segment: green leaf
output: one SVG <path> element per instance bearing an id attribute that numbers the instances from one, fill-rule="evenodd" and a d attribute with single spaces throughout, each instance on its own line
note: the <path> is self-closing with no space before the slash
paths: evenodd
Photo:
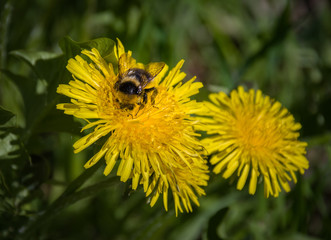
<path id="1" fill-rule="evenodd" d="M 119 183 L 117 177 L 112 177 L 105 180 L 84 188 L 83 189 L 66 196 L 66 197 L 60 199 L 60 201 L 56 202 L 50 212 L 55 214 L 55 211 L 60 211 L 65 208 L 75 203 L 80 200 L 84 199 L 85 198 L 94 196 L 100 192 L 101 191 L 110 187 L 113 187 L 115 182 Z M 49 215 L 52 216 L 52 214 Z"/>
<path id="2" fill-rule="evenodd" d="M 111 39 L 107 38 L 98 38 L 90 41 L 84 42 L 77 42 L 71 39 L 70 37 L 66 36 L 59 43 L 60 46 L 62 50 L 65 54 L 67 59 L 69 59 L 75 57 L 76 55 L 80 55 L 82 50 L 85 49 L 91 50 L 92 48 L 96 48 L 104 59 L 109 62 L 116 65 L 116 59 L 114 51 L 115 42 Z"/>
<path id="3" fill-rule="evenodd" d="M 44 121 L 50 111 L 54 110 L 59 96 L 56 92 L 56 89 L 61 82 L 68 82 L 69 74 L 65 68 L 66 61 L 64 55 L 44 52 L 34 52 L 22 50 L 12 51 L 11 54 L 26 63 L 30 67 L 34 74 L 28 78 L 6 70 L 1 71 L 18 86 L 23 99 L 25 114 L 27 139 L 44 123 L 45 126 L 49 123 Z M 48 129 L 48 131 L 52 131 L 54 129 Z M 43 129 L 43 131 L 47 131 L 47 129 Z"/>
<path id="4" fill-rule="evenodd" d="M 22 96 L 25 107 L 26 107 L 31 104 L 32 100 L 34 100 L 32 96 L 34 93 L 36 82 L 31 79 L 27 77 L 18 75 L 10 71 L 6 70 L 2 70 L 2 73 L 8 77 L 18 88 Z"/>
<path id="5" fill-rule="evenodd" d="M 19 147 L 17 144 L 18 137 L 15 135 L 11 133 L 8 133 L 3 136 L 1 134 L 0 139 L 0 158 L 1 160 L 14 158 L 18 156 L 18 153 Z"/>
<path id="6" fill-rule="evenodd" d="M 16 51 L 11 51 L 10 54 L 23 60 L 27 63 L 31 65 L 31 66 L 35 66 L 36 65 L 38 61 L 45 60 L 47 60 L 59 57 L 60 55 L 61 54 L 50 52 L 40 51 L 22 50 L 14 50 Z"/>
<path id="7" fill-rule="evenodd" d="M 59 110 L 54 107 L 45 117 L 41 123 L 40 121 L 40 123 L 36 129 L 36 133 L 57 132 L 65 132 L 70 133 L 75 135 L 79 135 L 80 133 L 81 127 L 81 123 L 76 121 L 75 122 L 73 117 L 65 114 L 63 114 L 63 112 Z"/>
<path id="8" fill-rule="evenodd" d="M 87 169 L 78 177 L 70 183 L 70 184 L 65 191 L 53 204 L 54 205 L 58 204 L 55 202 L 59 202 L 62 201 L 61 199 L 66 197 L 70 195 L 76 191 L 78 189 L 95 173 L 100 167 L 103 163 L 102 161 L 99 161 L 96 165 L 92 167 Z"/>
<path id="9" fill-rule="evenodd" d="M 0 106 L 0 125 L 2 125 L 6 123 L 14 116 L 16 116 L 13 113 L 4 109 Z"/>
<path id="10" fill-rule="evenodd" d="M 17 158 L 15 157 L 19 156 L 19 152 L 20 147 L 18 143 L 18 138 L 17 129 L 14 125 L 13 121 L 10 121 L 15 115 L 11 112 L 4 109 L 0 106 L 0 125 L 2 125 L 0 128 L 0 158 L 1 160 Z"/>
<path id="11" fill-rule="evenodd" d="M 63 75 L 65 68 L 66 62 L 63 54 L 60 54 L 51 52 L 37 51 L 20 50 L 10 51 L 10 55 L 16 57 L 29 65 L 32 71 L 36 74 L 34 77 L 27 79 L 29 80 L 33 80 L 40 85 L 43 81 L 47 81 L 42 84 L 49 89 L 54 81 L 57 85 L 59 81 L 63 80 Z M 38 90 L 38 88 L 34 87 L 34 90 Z"/>

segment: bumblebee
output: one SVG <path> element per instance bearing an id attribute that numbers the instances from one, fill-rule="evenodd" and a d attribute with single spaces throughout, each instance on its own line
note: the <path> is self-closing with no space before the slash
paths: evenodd
<path id="1" fill-rule="evenodd" d="M 148 99 L 147 93 L 152 92 L 151 101 L 155 101 L 154 100 L 157 94 L 157 89 L 154 87 L 146 88 L 149 83 L 161 72 L 165 65 L 165 63 L 160 62 L 158 63 L 152 63 L 145 66 L 145 69 L 135 68 L 131 68 L 125 69 L 126 65 L 119 64 L 119 76 L 117 81 L 114 86 L 114 88 L 117 93 L 117 97 L 116 101 L 119 102 L 120 108 L 123 109 L 133 110 L 136 105 L 140 105 L 140 110 L 147 103 Z"/>

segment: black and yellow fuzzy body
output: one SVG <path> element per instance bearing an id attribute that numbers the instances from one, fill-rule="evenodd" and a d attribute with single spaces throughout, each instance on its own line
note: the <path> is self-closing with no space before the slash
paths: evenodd
<path id="1" fill-rule="evenodd" d="M 150 67 L 146 70 L 138 68 L 130 68 L 124 72 L 120 70 L 120 73 L 114 87 L 117 93 L 117 99 L 116 99 L 119 103 L 121 109 L 125 109 L 132 110 L 136 105 L 140 105 L 141 109 L 145 103 L 146 104 L 148 99 L 147 95 L 149 92 L 153 92 L 152 97 L 153 95 L 154 99 L 157 93 L 156 88 L 152 87 L 150 88 L 146 88 L 151 81 L 161 72 L 165 65 L 164 63 L 152 63 L 152 65 L 146 65 L 149 66 L 153 66 L 152 68 Z M 151 69 L 150 72 L 147 70 Z"/>

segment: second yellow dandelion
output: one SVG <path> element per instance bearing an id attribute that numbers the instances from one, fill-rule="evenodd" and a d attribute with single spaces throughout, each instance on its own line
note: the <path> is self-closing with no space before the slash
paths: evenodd
<path id="1" fill-rule="evenodd" d="M 295 172 L 299 171 L 302 175 L 308 167 L 308 162 L 305 156 L 307 144 L 298 140 L 299 135 L 298 131 L 302 126 L 295 122 L 293 117 L 286 108 L 282 107 L 280 103 L 271 99 L 267 96 L 263 96 L 261 90 L 255 91 L 252 89 L 246 93 L 243 88 L 239 86 L 238 90 L 233 90 L 229 96 L 222 92 L 210 95 L 211 102 L 205 102 L 208 111 L 204 114 L 210 118 L 204 118 L 205 127 L 204 128 L 211 136 L 203 140 L 205 147 L 212 156 L 210 160 L 211 164 L 215 165 L 213 171 L 216 173 L 223 173 L 223 178 L 228 178 L 236 172 L 238 178 L 237 189 L 241 190 L 249 177 L 249 194 L 255 194 L 258 178 L 261 174 L 264 182 L 264 191 L 266 198 L 270 195 L 277 197 L 282 187 L 286 192 L 290 191 L 289 181 L 297 181 Z"/>

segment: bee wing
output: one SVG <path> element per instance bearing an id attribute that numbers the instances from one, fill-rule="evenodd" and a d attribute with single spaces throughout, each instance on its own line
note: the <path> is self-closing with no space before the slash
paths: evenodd
<path id="1" fill-rule="evenodd" d="M 165 63 L 163 62 L 155 62 L 153 63 L 149 63 L 149 64 L 145 66 L 145 71 L 147 71 L 152 77 L 152 79 L 156 77 L 162 70 L 165 66 Z"/>
<path id="2" fill-rule="evenodd" d="M 143 65 L 138 63 L 139 64 L 137 64 L 135 59 L 131 57 L 132 52 L 131 54 L 130 50 L 128 53 L 125 53 L 120 56 L 118 66 L 119 74 L 122 75 L 128 70 L 134 68 L 138 68 L 143 69 Z"/>

